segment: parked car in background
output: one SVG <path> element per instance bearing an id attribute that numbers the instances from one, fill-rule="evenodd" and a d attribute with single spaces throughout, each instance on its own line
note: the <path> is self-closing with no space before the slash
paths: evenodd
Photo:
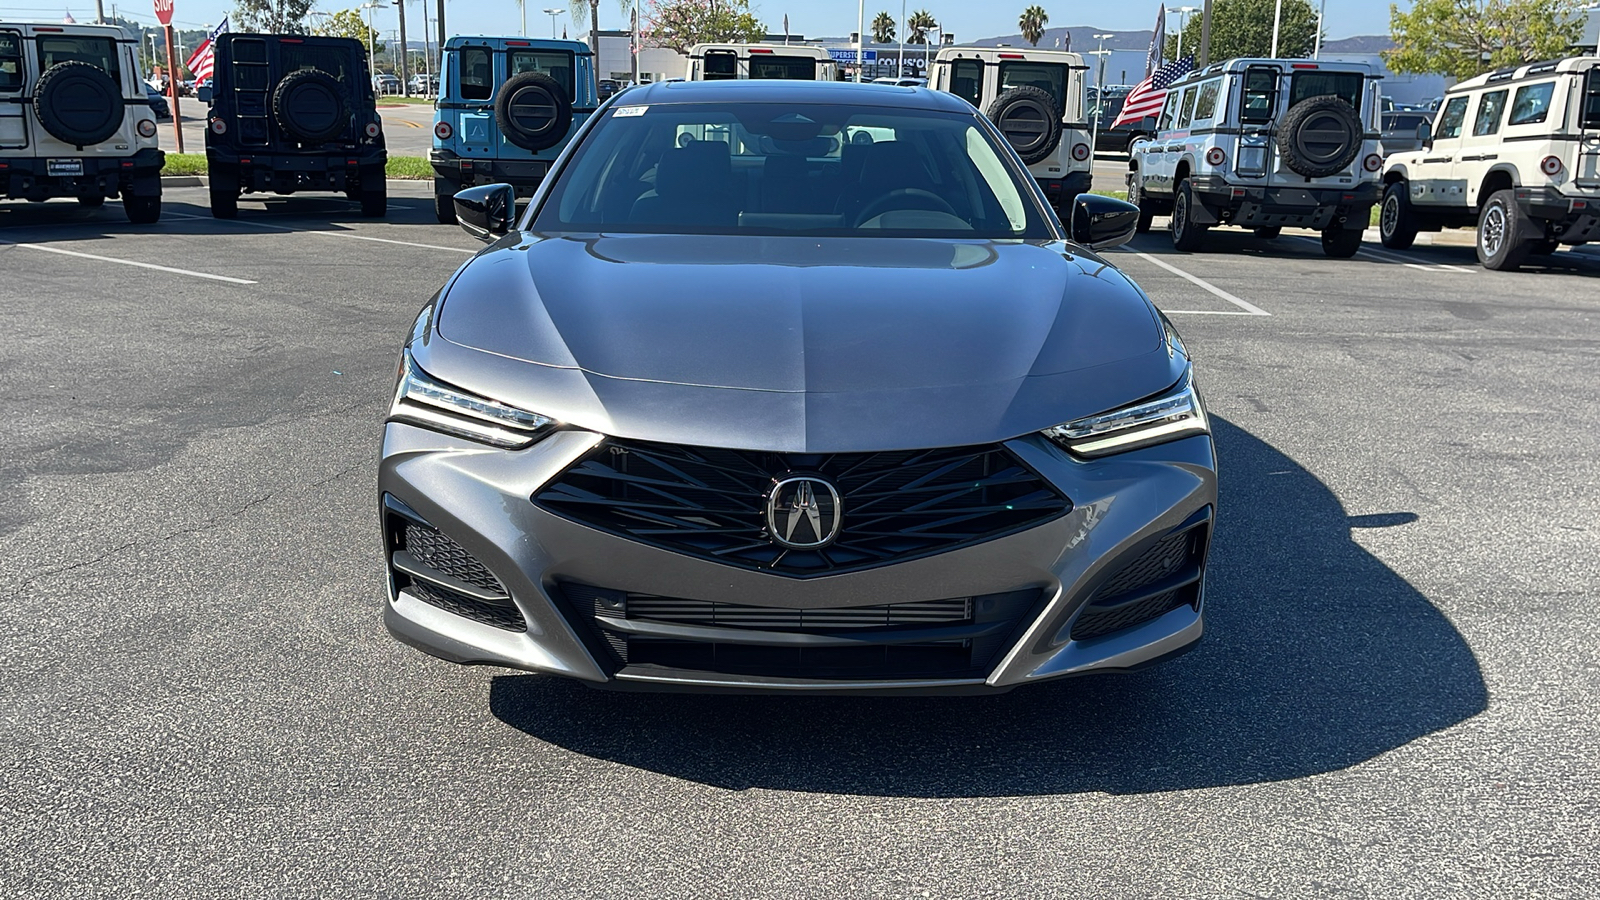
<path id="1" fill-rule="evenodd" d="M 144 83 L 147 102 L 158 121 L 165 121 L 173 118 L 168 99 L 161 90 L 150 84 Z"/>
<path id="2" fill-rule="evenodd" d="M 444 84 L 436 105 L 430 162 L 433 169 L 436 218 L 442 223 L 455 222 L 453 195 L 466 186 L 502 182 L 529 191 L 540 183 L 569 138 L 598 106 L 593 58 L 586 42 L 513 37 L 457 36 L 446 41 L 443 66 Z"/>
<path id="3" fill-rule="evenodd" d="M 436 95 L 438 91 L 439 80 L 437 75 L 419 73 L 412 76 L 408 84 L 411 93 L 426 96 Z"/>
<path id="4" fill-rule="evenodd" d="M 389 95 L 401 93 L 402 83 L 398 77 L 388 73 L 379 73 L 374 75 L 372 80 L 374 92 L 380 95 Z"/>
<path id="5" fill-rule="evenodd" d="M 800 45 L 732 43 L 722 44 L 705 43 L 692 46 L 684 78 L 690 81 L 741 80 L 804 80 L 835 81 L 838 77 L 838 65 L 825 48 L 814 46 Z"/>
<path id="6" fill-rule="evenodd" d="M 611 79 L 603 79 L 598 82 L 598 99 L 603 102 L 622 89 L 622 85 L 618 81 Z"/>
<path id="7" fill-rule="evenodd" d="M 1121 112 L 1132 87 L 1128 85 L 1108 85 L 1101 89 L 1089 88 L 1087 117 L 1095 134 L 1094 148 L 1097 152 L 1126 154 L 1133 138 L 1141 133 L 1139 122 L 1126 122 L 1116 128 L 1112 125 Z M 1095 120 L 1097 113 L 1099 118 L 1098 128 L 1095 132 Z"/>
<path id="8" fill-rule="evenodd" d="M 1422 145 L 1419 128 L 1432 120 L 1432 113 L 1420 111 L 1386 112 L 1382 117 L 1382 125 L 1380 142 L 1383 155 L 1419 149 Z"/>

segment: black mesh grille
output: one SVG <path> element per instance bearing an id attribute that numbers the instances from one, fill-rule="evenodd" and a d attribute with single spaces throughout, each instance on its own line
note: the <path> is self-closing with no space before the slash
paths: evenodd
<path id="1" fill-rule="evenodd" d="M 505 594 L 505 589 L 499 581 L 485 566 L 449 537 L 432 528 L 407 523 L 404 530 L 404 548 L 420 563 L 439 572 L 488 591 Z"/>
<path id="2" fill-rule="evenodd" d="M 1071 637 L 1075 640 L 1084 640 L 1126 629 L 1158 617 L 1174 609 L 1189 604 L 1192 590 L 1175 590 L 1121 606 L 1109 607 L 1089 606 L 1079 615 L 1072 628 Z"/>
<path id="3" fill-rule="evenodd" d="M 1071 633 L 1072 640 L 1086 640 L 1137 626 L 1182 606 L 1196 604 L 1199 597 L 1198 577 L 1209 534 L 1209 521 L 1201 521 L 1161 538 L 1101 585 L 1073 623 Z"/>
<path id="4" fill-rule="evenodd" d="M 1113 599 L 1169 577 L 1178 571 L 1188 559 L 1191 533 L 1183 532 L 1165 537 L 1099 588 L 1097 598 Z"/>
<path id="5" fill-rule="evenodd" d="M 569 583 L 560 590 L 587 632 L 609 650 L 614 664 L 761 676 L 818 678 L 965 678 L 984 676 L 1037 613 L 1039 590 L 873 606 L 796 609 L 720 603 L 634 594 Z M 630 634 L 606 627 L 600 618 L 770 633 L 851 635 L 851 646 L 796 646 L 775 638 L 769 643 L 728 642 Z M 963 626 L 983 630 L 981 635 L 969 638 L 903 642 L 918 630 Z M 766 638 L 750 633 L 745 640 Z"/>
<path id="6" fill-rule="evenodd" d="M 549 484 L 533 499 L 546 510 L 608 532 L 667 549 L 736 566 L 799 577 L 836 573 L 948 551 L 1032 527 L 1069 512 L 1072 503 L 1002 446 L 849 454 L 804 455 L 705 448 L 609 440 Z M 818 550 L 790 550 L 770 540 L 765 520 L 767 497 L 777 479 L 796 473 L 815 475 L 831 483 L 841 496 L 842 526 L 834 542 Z"/>
<path id="7" fill-rule="evenodd" d="M 526 622 L 518 609 L 510 599 L 491 601 L 474 598 L 428 584 L 419 580 L 413 580 L 403 590 L 424 602 L 465 618 L 508 631 L 526 632 Z"/>

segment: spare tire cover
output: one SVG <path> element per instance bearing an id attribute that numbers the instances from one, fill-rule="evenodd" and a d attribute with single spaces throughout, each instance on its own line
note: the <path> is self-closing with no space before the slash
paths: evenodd
<path id="1" fill-rule="evenodd" d="M 66 143 L 81 147 L 101 143 L 116 134 L 125 118 L 125 101 L 117 84 L 105 70 L 84 61 L 64 61 L 53 66 L 40 75 L 36 83 L 33 101 L 40 123 L 49 134 Z"/>
<path id="2" fill-rule="evenodd" d="M 1060 112 L 1053 97 L 1044 90 L 1029 86 L 1019 86 L 1002 93 L 983 111 L 1007 139 L 1025 163 L 1031 165 L 1041 162 L 1055 150 L 1061 138 L 1062 128 Z"/>
<path id="3" fill-rule="evenodd" d="M 534 152 L 542 151 L 558 144 L 570 131 L 573 116 L 571 100 L 565 88 L 548 75 L 536 72 L 526 72 L 514 76 L 502 84 L 493 102 L 496 122 L 502 134 L 515 145 Z"/>
<path id="4" fill-rule="evenodd" d="M 1360 152 L 1365 134 L 1357 111 L 1343 100 L 1333 96 L 1320 96 L 1305 99 L 1295 105 L 1285 114 L 1278 132 L 1278 149 L 1286 165 L 1293 171 L 1305 177 L 1325 177 L 1347 169 Z"/>
<path id="5" fill-rule="evenodd" d="M 320 143 L 330 141 L 344 134 L 350 123 L 351 114 L 341 85 L 331 75 L 315 69 L 301 69 L 281 79 L 273 90 L 271 104 L 274 117 L 281 130 L 300 143 Z"/>

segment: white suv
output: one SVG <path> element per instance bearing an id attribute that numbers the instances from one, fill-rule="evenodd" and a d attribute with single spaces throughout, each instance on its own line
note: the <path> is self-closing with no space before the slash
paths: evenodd
<path id="1" fill-rule="evenodd" d="M 1419 231 L 1437 231 L 1444 227 L 1477 227 L 1477 257 L 1487 269 L 1514 270 L 1531 255 L 1552 253 L 1562 244 L 1577 245 L 1600 239 L 1600 57 L 1578 57 L 1505 69 L 1461 82 L 1450 89 L 1434 122 L 1419 129 L 1423 149 L 1392 154 L 1386 161 L 1380 231 L 1384 245 L 1400 250 L 1411 245 Z"/>
<path id="2" fill-rule="evenodd" d="M 1008 139 L 1050 202 L 1064 217 L 1072 208 L 1072 202 L 1078 194 L 1089 191 L 1092 181 L 1091 136 L 1085 111 L 1085 74 L 1088 70 L 1080 54 L 1027 48 L 944 48 L 937 53 L 929 88 L 958 95 L 982 111 Z"/>
<path id="3" fill-rule="evenodd" d="M 1359 250 L 1370 212 L 1379 199 L 1379 79 L 1366 64 L 1289 59 L 1234 59 L 1193 72 L 1171 86 L 1159 117 L 1147 118 L 1142 129 L 1153 136 L 1137 138 L 1131 146 L 1127 199 L 1140 207 L 1139 230 L 1147 231 L 1155 214 L 1172 214 L 1171 234 L 1177 250 L 1201 250 L 1206 230 L 1218 224 L 1252 228 L 1260 238 L 1276 238 L 1284 226 L 1318 230 L 1327 256 L 1348 259 Z"/>
<path id="4" fill-rule="evenodd" d="M 155 116 L 138 73 L 137 38 L 119 26 L 0 22 L 0 197 L 40 201 L 55 197 L 76 197 L 84 206 L 99 207 L 108 198 L 121 196 L 127 218 L 138 225 L 159 220 L 164 153 L 158 148 Z"/>

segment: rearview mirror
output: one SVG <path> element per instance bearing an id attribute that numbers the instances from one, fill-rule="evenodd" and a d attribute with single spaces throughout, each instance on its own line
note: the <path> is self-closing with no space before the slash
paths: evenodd
<path id="1" fill-rule="evenodd" d="M 515 213 L 515 188 L 508 184 L 491 184 L 466 189 L 454 194 L 453 203 L 459 224 L 467 233 L 484 242 L 490 243 L 507 234 L 510 230 Z"/>
<path id="2" fill-rule="evenodd" d="M 211 85 L 208 85 L 197 88 L 196 92 L 198 101 L 208 105 L 212 103 L 213 92 Z"/>
<path id="3" fill-rule="evenodd" d="M 1124 244 L 1134 236 L 1139 218 L 1139 207 L 1121 200 L 1097 194 L 1079 194 L 1073 205 L 1069 231 L 1074 242 L 1095 250 L 1109 249 Z"/>
<path id="4" fill-rule="evenodd" d="M 1423 121 L 1417 128 L 1417 137 L 1420 145 L 1425 149 L 1431 149 L 1433 144 L 1433 136 L 1431 123 L 1427 121 Z"/>

